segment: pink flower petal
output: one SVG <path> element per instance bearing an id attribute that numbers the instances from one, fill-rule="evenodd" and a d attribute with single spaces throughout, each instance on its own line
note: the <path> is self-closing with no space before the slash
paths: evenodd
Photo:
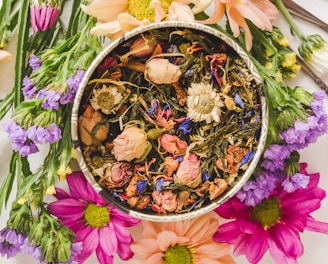
<path id="1" fill-rule="evenodd" d="M 250 263 L 258 263 L 268 249 L 267 236 L 267 235 L 266 231 L 262 228 L 258 228 L 257 231 L 253 235 L 249 236 L 248 242 L 247 243 L 248 245 L 246 250 L 246 254 L 247 258 Z"/>
<path id="2" fill-rule="evenodd" d="M 95 251 L 99 244 L 99 238 L 98 229 L 93 229 L 89 227 L 90 228 L 86 228 L 78 233 L 79 239 L 83 241 L 83 252 L 92 253 Z"/>
<path id="3" fill-rule="evenodd" d="M 214 234 L 213 239 L 217 242 L 225 242 L 229 243 L 234 244 L 236 240 L 241 233 L 241 232 L 236 221 L 231 221 L 220 225 L 216 233 Z"/>
<path id="4" fill-rule="evenodd" d="M 322 222 L 316 220 L 311 217 L 307 217 L 306 222 L 306 229 L 311 231 L 323 233 L 328 234 L 328 223 Z"/>
<path id="5" fill-rule="evenodd" d="M 101 248 L 108 254 L 111 255 L 113 255 L 117 250 L 118 241 L 116 235 L 114 228 L 112 224 L 108 224 L 110 225 L 107 227 L 101 228 L 99 231 L 100 240 L 99 240 Z"/>
<path id="6" fill-rule="evenodd" d="M 120 221 L 121 225 L 128 227 L 134 226 L 140 223 L 141 221 L 138 219 L 130 216 L 120 210 L 115 208 L 111 206 L 110 209 L 111 215 L 111 219 L 113 219 L 113 223 L 115 221 Z"/>
<path id="7" fill-rule="evenodd" d="M 97 258 L 100 264 L 113 264 L 114 262 L 114 256 L 112 255 L 105 254 L 107 253 L 103 251 L 100 246 L 96 249 L 96 252 Z"/>
<path id="8" fill-rule="evenodd" d="M 86 206 L 86 204 L 84 203 L 71 198 L 70 198 L 68 199 L 67 199 L 56 201 L 48 205 L 48 208 L 51 213 L 57 216 L 62 219 L 81 219 L 84 215 L 84 210 Z"/>
<path id="9" fill-rule="evenodd" d="M 118 241 L 120 242 L 122 241 L 126 243 L 130 243 L 132 240 L 132 238 L 127 228 L 126 227 L 116 223 L 117 222 L 112 221 L 111 224 L 113 225 Z"/>
<path id="10" fill-rule="evenodd" d="M 36 9 L 35 11 L 36 5 L 30 5 L 30 17 L 32 29 L 33 33 L 36 33 L 37 32 L 36 17 Z"/>
<path id="11" fill-rule="evenodd" d="M 56 192 L 54 195 L 58 200 L 70 198 L 70 196 L 67 192 L 60 188 L 55 188 Z"/>
<path id="12" fill-rule="evenodd" d="M 130 247 L 130 243 L 125 243 L 121 241 L 118 244 L 117 253 L 122 260 L 127 260 L 131 258 L 135 254 L 132 251 Z"/>
<path id="13" fill-rule="evenodd" d="M 89 188 L 88 187 L 89 184 L 86 179 L 84 175 L 81 171 L 76 171 L 67 176 L 67 181 L 69 186 L 70 192 L 72 197 L 77 199 L 81 199 L 81 198 L 86 201 L 90 201 L 95 203 L 97 202 L 93 200 L 95 191 L 93 189 Z"/>
<path id="14" fill-rule="evenodd" d="M 272 239 L 280 250 L 285 253 L 288 257 L 295 258 L 296 258 L 300 257 L 303 253 L 303 246 L 300 239 L 299 233 L 293 231 L 286 226 L 278 223 L 273 227 L 269 229 L 268 230 L 269 239 Z"/>

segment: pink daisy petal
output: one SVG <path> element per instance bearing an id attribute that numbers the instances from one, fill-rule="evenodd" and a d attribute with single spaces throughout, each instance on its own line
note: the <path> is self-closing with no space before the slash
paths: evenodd
<path id="1" fill-rule="evenodd" d="M 121 221 L 121 224 L 124 226 L 129 227 L 134 226 L 140 223 L 141 221 L 138 219 L 130 216 L 120 210 L 115 208 L 111 206 L 111 218 L 114 219 L 116 220 L 114 221 Z"/>
<path id="2" fill-rule="evenodd" d="M 269 240 L 268 241 L 270 254 L 273 259 L 276 263 L 283 264 L 296 264 L 299 262 L 294 258 L 290 258 L 280 250 L 274 242 L 275 241 Z"/>
<path id="3" fill-rule="evenodd" d="M 328 234 L 328 223 L 318 221 L 311 217 L 307 217 L 306 222 L 306 229 L 309 230 L 316 232 L 318 232 Z"/>
<path id="4" fill-rule="evenodd" d="M 67 192 L 60 188 L 55 188 L 56 193 L 54 195 L 58 200 L 70 198 L 70 196 Z"/>
<path id="5" fill-rule="evenodd" d="M 94 190 L 91 191 L 91 193 L 90 194 L 90 189 L 88 187 L 88 183 L 84 176 L 82 172 L 78 171 L 77 171 L 67 175 L 67 180 L 69 187 L 71 195 L 74 198 L 79 199 L 81 198 L 86 201 L 90 201 L 94 202 L 94 201 L 90 199 L 94 197 Z"/>
<path id="6" fill-rule="evenodd" d="M 117 247 L 118 243 L 115 231 L 113 225 L 110 223 L 108 227 L 106 227 L 99 229 L 99 240 L 101 248 L 107 253 L 107 254 L 112 255 L 117 251 Z"/>
<path id="7" fill-rule="evenodd" d="M 96 249 L 96 252 L 97 258 L 100 264 L 112 264 L 114 263 L 114 259 L 113 255 L 111 255 L 105 254 L 107 253 L 103 251 L 100 246 Z"/>
<path id="8" fill-rule="evenodd" d="M 246 250 L 246 254 L 247 258 L 250 263 L 258 263 L 268 249 L 267 236 L 267 234 L 264 229 L 258 228 L 256 232 L 248 239 L 248 246 Z M 260 243 L 258 242 L 261 241 Z"/>
<path id="9" fill-rule="evenodd" d="M 83 232 L 78 232 L 78 234 L 77 234 L 80 240 L 83 241 L 83 252 L 91 253 L 95 251 L 98 246 L 99 242 L 99 238 L 98 229 L 85 228 Z"/>
<path id="10" fill-rule="evenodd" d="M 296 258 L 300 257 L 303 253 L 303 246 L 300 240 L 299 234 L 296 232 L 291 230 L 285 226 L 281 224 L 276 224 L 275 226 L 269 229 L 268 230 L 269 239 L 272 239 L 280 250 L 282 251 L 288 256 L 292 258 Z"/>
<path id="11" fill-rule="evenodd" d="M 86 204 L 84 203 L 71 198 L 67 199 L 56 201 L 48 205 L 48 208 L 51 213 L 63 219 L 71 219 L 71 218 L 75 219 L 79 219 L 83 217 L 84 215 L 84 210 L 86 206 Z"/>
<path id="12" fill-rule="evenodd" d="M 233 222 L 228 222 L 224 224 L 220 225 L 216 233 L 214 234 L 213 239 L 218 242 L 223 242 L 234 243 L 239 235 L 241 234 L 241 232 L 236 221 L 231 221 Z"/>
<path id="13" fill-rule="evenodd" d="M 116 222 L 112 222 L 111 224 L 113 225 L 118 241 L 124 241 L 126 243 L 130 243 L 132 240 L 132 238 L 127 228 L 126 227 L 121 225 Z"/>
<path id="14" fill-rule="evenodd" d="M 125 243 L 121 241 L 118 244 L 117 253 L 122 260 L 127 260 L 133 257 L 134 253 L 132 251 L 130 247 L 130 243 Z"/>

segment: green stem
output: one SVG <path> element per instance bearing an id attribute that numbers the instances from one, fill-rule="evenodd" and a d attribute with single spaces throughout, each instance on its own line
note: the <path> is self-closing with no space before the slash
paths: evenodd
<path id="1" fill-rule="evenodd" d="M 295 22 L 293 18 L 283 3 L 282 0 L 274 0 L 277 7 L 286 20 L 289 24 L 293 32 L 302 40 L 306 37 L 304 35 L 302 32 Z"/>
<path id="2" fill-rule="evenodd" d="M 28 39 L 29 29 L 30 26 L 28 17 L 29 15 L 29 1 L 22 1 L 22 5 L 20 7 L 18 22 L 19 27 L 18 32 L 18 37 L 16 53 L 15 72 L 15 80 L 14 89 L 15 93 L 14 102 L 14 107 L 17 107 L 21 102 L 23 98 L 21 88 L 23 78 L 23 74 L 25 69 L 26 57 L 26 49 L 27 43 L 26 39 Z"/>

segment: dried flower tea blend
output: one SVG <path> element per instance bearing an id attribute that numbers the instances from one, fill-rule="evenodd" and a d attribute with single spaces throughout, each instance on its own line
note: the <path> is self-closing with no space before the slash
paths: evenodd
<path id="1" fill-rule="evenodd" d="M 193 29 L 175 27 L 148 30 L 124 42 L 111 51 L 98 66 L 86 86 L 79 109 L 78 128 L 82 153 L 90 171 L 98 183 L 116 199 L 127 207 L 142 211 L 167 214 L 172 213 L 179 214 L 206 206 L 235 185 L 243 174 L 256 153 L 261 132 L 262 116 L 261 94 L 262 90 L 244 61 L 226 42 L 204 32 Z"/>

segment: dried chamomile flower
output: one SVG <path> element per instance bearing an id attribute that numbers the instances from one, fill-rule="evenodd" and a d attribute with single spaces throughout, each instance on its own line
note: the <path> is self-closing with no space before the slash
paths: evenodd
<path id="1" fill-rule="evenodd" d="M 118 105 L 121 101 L 123 98 L 123 96 L 119 91 L 116 85 L 112 85 L 106 86 L 105 84 L 99 89 L 94 89 L 93 92 L 93 96 L 90 100 L 90 103 L 95 110 L 101 110 L 104 114 L 108 114 L 115 113 Z"/>
<path id="2" fill-rule="evenodd" d="M 188 99 L 187 101 L 188 111 L 187 115 L 192 121 L 197 122 L 206 121 L 207 125 L 213 121 L 220 122 L 221 108 L 224 105 L 221 99 L 219 94 L 214 90 L 210 84 L 198 83 L 192 83 L 188 90 Z"/>

